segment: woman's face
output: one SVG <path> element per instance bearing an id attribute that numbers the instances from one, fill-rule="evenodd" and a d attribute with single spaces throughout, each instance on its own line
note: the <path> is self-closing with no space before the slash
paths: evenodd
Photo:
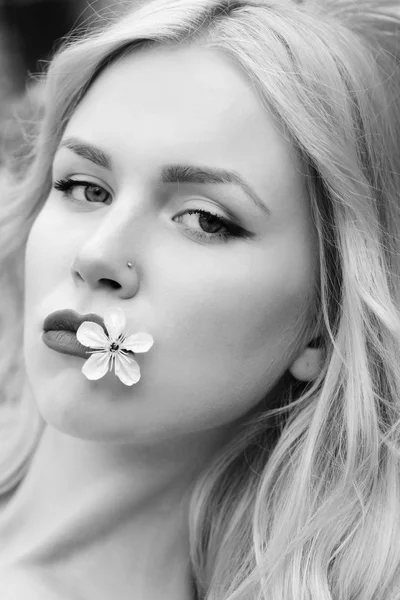
<path id="1" fill-rule="evenodd" d="M 220 435 L 236 420 L 262 400 L 308 342 L 303 333 L 308 320 L 316 274 L 316 243 L 299 161 L 243 74 L 220 52 L 203 48 L 162 49 L 137 52 L 110 67 L 95 81 L 70 120 L 54 160 L 53 182 L 69 179 L 91 185 L 76 185 L 66 193 L 53 188 L 32 228 L 26 252 L 25 356 L 29 378 L 43 418 L 59 429 L 81 438 L 149 443 L 185 435 Z M 143 377 L 133 387 L 124 386 L 112 372 L 97 381 L 89 381 L 80 373 L 84 359 L 52 351 L 41 340 L 43 321 L 48 314 L 61 308 L 102 315 L 108 306 L 120 306 L 127 316 L 130 331 L 148 331 L 154 338 L 154 347 L 147 353 L 136 356 Z M 216 180 L 224 170 L 226 183 Z"/>

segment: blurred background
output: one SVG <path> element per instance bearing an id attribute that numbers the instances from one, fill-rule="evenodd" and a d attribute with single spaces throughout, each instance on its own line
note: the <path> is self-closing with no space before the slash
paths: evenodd
<path id="1" fill-rule="evenodd" d="M 0 167 L 8 154 L 17 152 L 23 146 L 21 138 L 23 128 L 17 126 L 25 121 L 24 125 L 36 119 L 35 111 L 40 107 L 40 87 L 37 83 L 37 74 L 43 71 L 47 62 L 62 38 L 73 29 L 90 27 L 100 18 L 110 12 L 117 13 L 122 7 L 123 1 L 114 0 L 0 0 Z"/>
<path id="2" fill-rule="evenodd" d="M 92 1 L 82 0 L 0 0 L 0 87 L 2 99 L 19 94 L 24 90 L 27 73 L 36 73 L 40 69 L 39 61 L 45 60 L 49 58 L 55 45 L 60 38 L 76 27 L 92 21 L 111 7 L 111 3 L 106 0 L 96 0 Z M 117 7 L 114 0 L 112 6 L 113 10 Z"/>

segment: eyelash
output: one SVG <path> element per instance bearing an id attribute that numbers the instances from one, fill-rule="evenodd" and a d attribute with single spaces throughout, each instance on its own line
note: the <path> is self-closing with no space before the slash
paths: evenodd
<path id="1" fill-rule="evenodd" d="M 188 209 L 175 216 L 174 219 L 178 219 L 188 214 L 192 215 L 194 214 L 218 221 L 226 230 L 224 233 L 210 233 L 197 231 L 191 228 L 186 227 L 199 241 L 221 241 L 228 242 L 230 238 L 243 238 L 250 237 L 249 233 L 239 226 L 218 215 L 202 209 Z M 54 181 L 53 188 L 62 192 L 64 197 L 71 198 L 73 189 L 80 187 L 88 190 L 89 187 L 103 189 L 102 187 L 92 182 L 86 181 L 75 180 L 68 178 Z M 73 199 L 71 201 L 81 202 Z M 90 203 L 89 199 L 87 202 Z"/>
<path id="2" fill-rule="evenodd" d="M 97 188 L 103 190 L 101 186 L 89 181 L 74 180 L 69 178 L 64 178 L 66 179 L 61 179 L 54 182 L 53 187 L 55 190 L 63 192 L 63 197 L 71 198 L 72 192 L 75 188 L 81 187 L 86 190 L 89 188 Z M 72 198 L 72 201 L 79 202 L 78 201 Z M 87 201 L 89 203 L 91 202 Z"/>

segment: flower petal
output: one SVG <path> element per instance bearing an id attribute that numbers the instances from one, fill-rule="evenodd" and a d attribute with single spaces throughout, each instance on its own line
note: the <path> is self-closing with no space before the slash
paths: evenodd
<path id="1" fill-rule="evenodd" d="M 149 334 L 144 332 L 140 332 L 129 336 L 125 339 L 122 345 L 122 349 L 131 351 L 137 353 L 141 353 L 146 352 L 153 346 L 154 342 L 153 337 Z"/>
<path id="2" fill-rule="evenodd" d="M 82 373 L 90 380 L 96 380 L 102 378 L 107 372 L 109 368 L 109 364 L 110 354 L 107 352 L 94 352 L 90 357 L 85 363 L 82 368 Z"/>
<path id="3" fill-rule="evenodd" d="M 115 373 L 118 378 L 126 385 L 130 386 L 136 383 L 140 380 L 140 368 L 137 362 L 132 358 L 126 356 L 121 353 L 117 353 L 115 357 Z"/>
<path id="4" fill-rule="evenodd" d="M 106 309 L 104 316 L 104 322 L 108 333 L 110 338 L 114 341 L 116 341 L 125 328 L 126 322 L 126 318 L 124 313 L 122 309 L 118 307 L 113 307 Z"/>
<path id="5" fill-rule="evenodd" d="M 88 321 L 86 321 L 81 324 L 76 333 L 76 336 L 79 342 L 86 347 L 99 349 L 108 348 L 109 342 L 106 336 L 102 327 L 96 323 Z"/>

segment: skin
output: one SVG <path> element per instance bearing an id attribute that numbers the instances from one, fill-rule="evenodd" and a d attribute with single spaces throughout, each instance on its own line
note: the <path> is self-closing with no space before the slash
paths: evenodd
<path id="1" fill-rule="evenodd" d="M 302 364 L 309 364 L 308 338 L 305 334 L 317 271 L 317 246 L 298 158 L 244 77 L 221 53 L 203 48 L 161 49 L 134 53 L 107 69 L 94 83 L 72 117 L 64 134 L 100 148 L 111 157 L 112 170 L 97 166 L 64 147 L 56 153 L 53 170 L 54 181 L 66 178 L 89 181 L 107 191 L 99 195 L 106 203 L 89 202 L 82 187 L 76 188 L 71 199 L 53 188 L 31 230 L 26 251 L 25 362 L 34 397 L 47 425 L 29 472 L 0 524 L 0 537 L 9 562 L 19 566 L 22 548 L 32 573 L 40 566 L 40 579 L 49 591 L 57 580 L 69 585 L 65 598 L 86 597 L 128 597 L 134 589 L 136 600 L 187 600 L 192 597 L 188 558 L 187 504 L 195 477 L 231 433 L 236 423 L 266 397 L 287 369 L 302 376 Z M 123 385 L 112 373 L 97 381 L 88 381 L 80 371 L 84 360 L 51 351 L 41 339 L 43 321 L 50 312 L 65 308 L 101 314 L 107 306 L 121 306 L 128 318 L 130 332 L 147 331 L 154 337 L 154 347 L 146 354 L 137 355 L 143 378 L 131 388 Z M 269 211 L 259 209 L 237 185 L 159 183 L 160 168 L 174 162 L 234 170 L 251 185 Z M 199 216 L 185 212 L 192 209 L 209 211 L 234 221 L 248 233 L 243 237 L 198 239 L 202 232 Z M 56 585 L 49 600 L 64 598 Z M 12 585 L 25 580 L 18 571 Z"/>
<path id="2" fill-rule="evenodd" d="M 25 355 L 29 378 L 45 420 L 68 434 L 87 439 L 149 443 L 224 428 L 258 403 L 304 348 L 297 343 L 303 328 L 315 276 L 315 243 L 309 208 L 296 156 L 239 71 L 223 55 L 200 47 L 177 51 L 165 49 L 132 55 L 112 67 L 94 83 L 68 124 L 63 139 L 74 137 L 103 149 L 111 158 L 114 167 L 108 172 L 64 147 L 55 154 L 53 176 L 55 181 L 68 177 L 89 181 L 104 188 L 106 203 L 86 201 L 83 187 L 72 191 L 76 202 L 53 189 L 32 228 L 26 252 L 26 324 Z M 84 360 L 55 353 L 40 340 L 44 318 L 52 311 L 69 307 L 81 313 L 95 312 L 101 315 L 107 305 L 119 305 L 126 313 L 132 331 L 149 331 L 156 342 L 147 354 L 137 355 L 143 378 L 132 388 L 124 386 L 113 374 L 91 383 L 79 372 Z M 255 205 L 238 186 L 217 184 L 158 184 L 158 174 L 163 165 L 173 163 L 204 165 L 236 171 L 253 187 L 270 211 L 269 216 Z M 198 240 L 194 233 L 202 231 L 197 215 L 185 215 L 178 223 L 176 215 L 187 209 L 208 210 L 226 218 L 231 210 L 237 223 L 251 234 L 246 238 Z M 134 270 L 127 269 L 127 260 L 134 262 Z"/>

